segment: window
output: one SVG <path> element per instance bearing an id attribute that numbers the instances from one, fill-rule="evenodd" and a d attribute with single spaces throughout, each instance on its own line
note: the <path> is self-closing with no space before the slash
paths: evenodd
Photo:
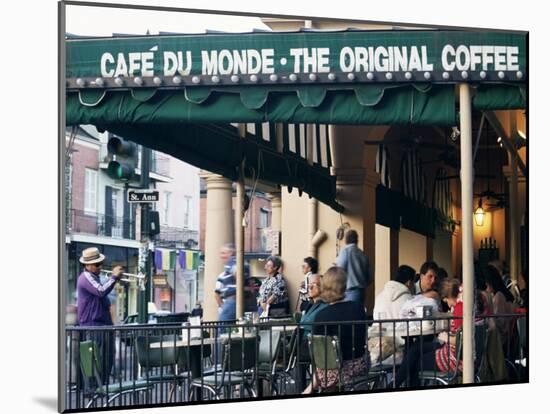
<path id="1" fill-rule="evenodd" d="M 169 192 L 164 192 L 164 198 L 162 214 L 162 220 L 163 224 L 168 224 L 170 207 L 171 193 Z"/>
<path id="2" fill-rule="evenodd" d="M 269 224 L 268 220 L 269 216 L 269 212 L 267 209 L 261 208 L 260 208 L 259 227 L 261 229 L 269 227 Z"/>
<path id="3" fill-rule="evenodd" d="M 97 181 L 98 177 L 97 174 L 97 170 L 90 169 L 86 168 L 85 173 L 85 200 L 84 209 L 86 213 L 97 213 Z"/>
<path id="4" fill-rule="evenodd" d="M 185 196 L 184 207 L 184 228 L 189 228 L 191 223 L 191 196 Z"/>

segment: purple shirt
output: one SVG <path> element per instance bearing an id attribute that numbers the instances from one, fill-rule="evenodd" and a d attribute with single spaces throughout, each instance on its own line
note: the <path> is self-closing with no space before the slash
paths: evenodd
<path id="1" fill-rule="evenodd" d="M 99 276 L 88 271 L 84 270 L 79 276 L 77 283 L 77 291 L 78 297 L 77 301 L 78 313 L 78 321 L 81 326 L 92 326 L 113 325 L 110 312 L 110 301 L 107 295 L 111 292 L 115 285 L 116 279 L 112 277 L 102 285 L 100 281 Z"/>

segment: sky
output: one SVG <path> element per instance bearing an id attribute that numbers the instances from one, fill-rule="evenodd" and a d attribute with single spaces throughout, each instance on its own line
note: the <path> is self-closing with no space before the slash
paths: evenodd
<path id="1" fill-rule="evenodd" d="M 67 33 L 88 36 L 110 36 L 114 33 L 133 34 L 145 34 L 148 30 L 151 35 L 163 32 L 192 33 L 203 33 L 206 29 L 231 32 L 247 32 L 256 29 L 268 29 L 259 18 L 254 17 L 234 16 L 214 14 L 178 12 L 166 12 L 147 10 L 139 10 L 117 9 L 99 7 L 77 6 L 70 5 L 67 7 L 66 28 Z"/>

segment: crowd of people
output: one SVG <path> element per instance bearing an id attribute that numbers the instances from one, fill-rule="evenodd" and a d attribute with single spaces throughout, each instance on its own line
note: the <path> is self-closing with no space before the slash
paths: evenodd
<path id="1" fill-rule="evenodd" d="M 462 287 L 460 279 L 449 277 L 447 271 L 432 261 L 425 262 L 417 272 L 410 266 L 402 264 L 374 299 L 373 320 L 401 320 L 417 317 L 417 307 L 430 308 L 430 314 L 449 311 L 453 317 L 449 330 L 438 335 L 425 335 L 423 341 L 407 342 L 407 338 L 397 335 L 378 336 L 367 334 L 367 324 L 338 324 L 334 322 L 366 321 L 365 306 L 365 291 L 373 278 L 368 257 L 357 245 L 358 233 L 352 229 L 345 233 L 345 244 L 333 264 L 324 274 L 319 274 L 319 262 L 313 257 L 304 258 L 302 268 L 304 279 L 300 284 L 298 309 L 301 315 L 301 341 L 306 342 L 308 334 L 339 335 L 342 358 L 341 372 L 327 372 L 317 367 L 318 372 L 304 392 L 308 393 L 318 389 L 332 389 L 339 382 L 365 374 L 371 364 L 395 363 L 399 365 L 395 380 L 397 384 L 418 385 L 418 375 L 420 368 L 446 372 L 462 368 L 462 361 L 456 359 L 455 347 L 456 335 L 462 325 Z M 507 277 L 500 262 L 492 262 L 483 269 L 476 266 L 476 288 L 475 306 L 476 324 L 481 322 L 483 317 L 515 313 L 517 307 L 527 308 L 527 274 L 522 272 L 517 286 L 506 285 Z M 265 264 L 266 276 L 257 293 L 256 300 L 247 300 L 247 310 L 253 310 L 264 316 L 276 317 L 291 314 L 287 286 L 283 274 L 283 264 L 280 257 L 270 255 Z M 225 253 L 226 267 L 218 279 L 220 288 L 215 291 L 226 300 L 220 301 L 220 320 L 234 318 L 234 250 Z M 500 337 L 500 344 L 509 342 L 511 326 L 508 319 L 498 317 L 489 320 L 491 326 L 495 325 Z M 380 322 L 371 326 L 371 330 L 380 328 L 391 331 L 399 328 L 399 324 Z M 227 312 L 228 302 L 233 310 L 232 314 Z M 247 288 L 248 299 L 253 289 Z M 245 281 L 250 279 L 245 269 Z M 229 280 L 229 299 L 226 292 Z M 302 342 L 302 350 L 308 347 Z"/>
<path id="2" fill-rule="evenodd" d="M 357 246 L 358 234 L 353 228 L 345 233 L 345 244 L 331 267 L 321 275 L 318 261 L 312 257 L 304 258 L 302 268 L 304 279 L 300 286 L 299 299 L 300 322 L 303 333 L 299 338 L 303 343 L 309 335 L 338 335 L 340 342 L 341 360 L 341 372 L 323 371 L 322 367 L 317 367 L 317 374 L 303 392 L 308 393 L 320 389 L 331 389 L 343 381 L 366 374 L 370 364 L 399 363 L 395 380 L 398 386 L 408 380 L 408 385 L 417 386 L 420 367 L 444 372 L 461 368 L 461 361 L 456 359 L 454 351 L 456 336 L 462 325 L 462 288 L 460 279 L 449 277 L 445 270 L 432 261 L 422 264 L 418 273 L 410 266 L 402 264 L 375 297 L 372 329 L 394 330 L 397 326 L 393 321 L 385 323 L 379 321 L 415 318 L 417 307 L 429 308 L 434 312 L 451 312 L 454 317 L 450 331 L 427 337 L 422 341 L 405 346 L 407 339 L 397 335 L 381 337 L 367 333 L 367 316 L 365 312 L 365 291 L 373 279 L 368 256 Z M 84 268 L 78 280 L 78 319 L 81 326 L 112 326 L 108 295 L 122 275 L 122 267 L 114 267 L 110 278 L 102 284 L 99 275 L 105 257 L 95 248 L 83 250 L 81 260 Z M 499 263 L 490 263 L 484 269 L 476 268 L 475 318 L 513 313 L 519 308 L 526 309 L 528 305 L 528 280 L 526 272 L 522 272 L 516 285 L 511 283 Z M 251 278 L 248 263 L 244 268 L 245 312 L 255 312 L 264 317 L 277 317 L 291 314 L 287 284 L 283 275 L 283 262 L 279 256 L 269 256 L 264 265 L 266 276 L 260 286 L 255 278 Z M 219 305 L 219 321 L 234 321 L 236 317 L 236 266 L 234 245 L 226 244 L 221 249 L 220 255 L 225 267 L 216 280 L 215 297 Z M 110 338 L 106 337 L 99 345 L 106 375 L 111 371 L 113 346 Z M 496 317 L 493 322 L 503 345 L 510 340 L 512 327 L 508 319 Z"/>

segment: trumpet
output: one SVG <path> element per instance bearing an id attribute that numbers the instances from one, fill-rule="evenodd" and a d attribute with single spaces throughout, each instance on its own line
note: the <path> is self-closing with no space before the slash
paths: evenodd
<path id="1" fill-rule="evenodd" d="M 145 276 L 140 274 L 124 273 L 122 273 L 122 276 L 124 276 L 127 278 L 123 278 L 119 279 L 119 280 L 127 282 L 130 282 L 135 281 L 128 278 L 133 278 L 138 280 L 145 279 Z M 108 275 L 114 273 L 110 270 L 101 270 L 101 273 L 107 274 Z"/>

